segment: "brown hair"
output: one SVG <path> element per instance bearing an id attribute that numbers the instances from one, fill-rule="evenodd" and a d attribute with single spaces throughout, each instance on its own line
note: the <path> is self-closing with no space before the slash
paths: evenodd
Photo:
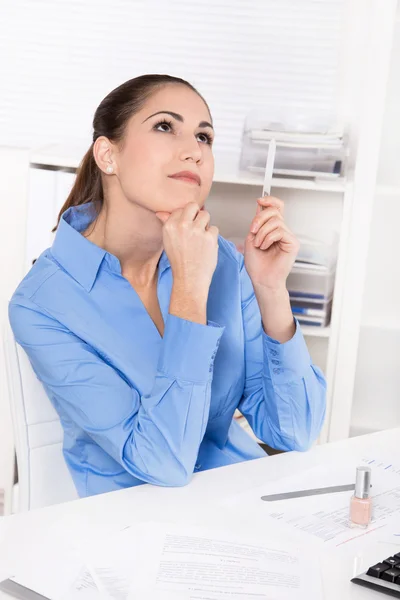
<path id="1" fill-rule="evenodd" d="M 98 137 L 104 136 L 114 142 L 118 142 L 122 140 L 126 125 L 131 116 L 140 110 L 151 95 L 163 86 L 171 84 L 179 84 L 187 86 L 200 96 L 208 107 L 207 103 L 198 91 L 188 82 L 180 78 L 162 74 L 147 74 L 127 81 L 109 93 L 102 101 L 96 110 L 93 121 L 93 141 L 78 167 L 76 179 L 71 191 L 59 213 L 57 224 L 53 231 L 56 230 L 62 215 L 68 208 L 91 202 L 96 202 L 96 206 L 101 207 L 104 199 L 101 172 L 96 163 L 93 154 L 93 145 Z"/>

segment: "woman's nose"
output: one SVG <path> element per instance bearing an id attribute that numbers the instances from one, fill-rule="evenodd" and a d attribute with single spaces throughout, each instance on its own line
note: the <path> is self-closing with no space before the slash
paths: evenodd
<path id="1" fill-rule="evenodd" d="M 180 159 L 185 161 L 190 160 L 194 162 L 198 163 L 202 161 L 202 150 L 200 146 L 198 141 L 192 136 L 189 138 L 184 139 L 186 140 L 181 140 L 182 143 L 180 153 Z"/>

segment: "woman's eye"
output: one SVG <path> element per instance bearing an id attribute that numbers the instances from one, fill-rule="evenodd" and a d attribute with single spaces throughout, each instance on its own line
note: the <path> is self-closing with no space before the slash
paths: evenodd
<path id="1" fill-rule="evenodd" d="M 156 129 L 160 131 L 167 132 L 171 130 L 171 126 L 167 123 L 158 123 L 160 124 L 156 125 Z"/>
<path id="2" fill-rule="evenodd" d="M 197 136 L 199 140 L 199 141 L 203 143 L 210 144 L 212 143 L 212 140 L 210 136 L 206 134 L 202 133 L 201 133 Z"/>
<path id="3" fill-rule="evenodd" d="M 174 132 L 173 124 L 166 121 L 161 121 L 163 122 L 156 123 L 153 128 L 157 131 L 168 133 L 169 132 Z M 206 133 L 198 133 L 196 136 L 197 140 L 201 143 L 203 143 L 211 145 L 212 143 L 212 139 L 210 135 Z"/>

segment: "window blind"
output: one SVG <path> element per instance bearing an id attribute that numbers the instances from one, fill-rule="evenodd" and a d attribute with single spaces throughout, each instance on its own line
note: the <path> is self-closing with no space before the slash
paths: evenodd
<path id="1" fill-rule="evenodd" d="M 35 148 L 49 144 L 89 142 L 94 110 L 105 95 L 123 81 L 147 72 L 164 72 L 188 79 L 204 95 L 212 110 L 216 131 L 215 152 L 239 152 L 241 135 L 245 117 L 252 109 L 262 109 L 273 118 L 283 111 L 296 111 L 300 114 L 326 116 L 336 114 L 340 65 L 340 46 L 343 30 L 344 0 L 204 0 L 195 3 L 179 0 L 34 0 L 0 0 L 2 24 L 0 74 L 0 144 L 24 145 Z"/>

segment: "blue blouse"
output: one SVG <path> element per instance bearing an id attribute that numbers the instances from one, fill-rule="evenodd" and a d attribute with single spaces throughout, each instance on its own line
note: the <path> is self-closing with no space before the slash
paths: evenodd
<path id="1" fill-rule="evenodd" d="M 9 317 L 16 340 L 24 348 L 37 375 L 59 415 L 64 431 L 63 452 L 80 497 L 147 483 L 168 486 L 188 484 L 193 472 L 265 456 L 263 450 L 232 418 L 237 408 L 245 415 L 257 437 L 272 447 L 287 450 L 306 450 L 319 434 L 325 414 L 326 385 L 322 372 L 313 365 L 298 324 L 293 339 L 281 345 L 263 332 L 258 304 L 242 256 L 231 243 L 220 237 L 218 263 L 210 288 L 207 310 L 208 325 L 201 325 L 168 314 L 173 275 L 165 252 L 159 260 L 157 293 L 165 325 L 164 337 L 160 335 L 136 292 L 122 275 L 119 260 L 81 235 L 95 217 L 93 204 L 68 209 L 63 215 L 52 247 L 42 254 L 14 293 L 9 306 Z"/>

